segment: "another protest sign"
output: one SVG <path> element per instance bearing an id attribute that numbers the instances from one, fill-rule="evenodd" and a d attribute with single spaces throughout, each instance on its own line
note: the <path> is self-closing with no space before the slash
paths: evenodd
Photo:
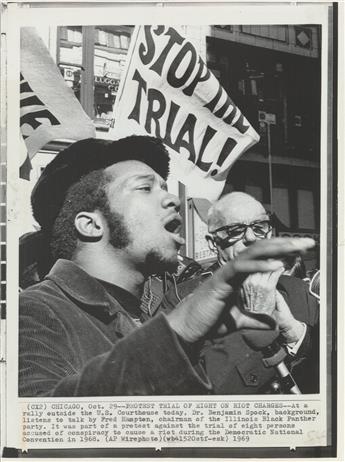
<path id="1" fill-rule="evenodd" d="M 21 69 L 20 84 L 20 129 L 26 145 L 28 156 L 24 162 L 28 162 L 44 145 L 50 141 L 59 139 L 74 141 L 95 136 L 95 129 L 91 120 L 86 114 L 73 92 L 67 85 L 44 43 L 34 28 L 25 27 L 21 28 L 21 46 L 20 65 Z"/>

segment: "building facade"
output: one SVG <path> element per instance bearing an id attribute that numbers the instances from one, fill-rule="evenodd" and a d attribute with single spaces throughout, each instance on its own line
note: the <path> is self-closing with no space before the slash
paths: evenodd
<path id="1" fill-rule="evenodd" d="M 274 214 L 275 230 L 278 235 L 310 235 L 319 240 L 320 220 L 320 114 L 321 90 L 320 29 L 316 26 L 289 25 L 255 26 L 213 26 L 206 40 L 208 65 L 260 135 L 260 141 L 250 149 L 238 160 L 229 174 L 224 192 L 234 190 L 246 191 L 265 204 L 266 208 Z M 306 263 L 309 270 L 318 265 L 317 251 L 309 254 Z"/>

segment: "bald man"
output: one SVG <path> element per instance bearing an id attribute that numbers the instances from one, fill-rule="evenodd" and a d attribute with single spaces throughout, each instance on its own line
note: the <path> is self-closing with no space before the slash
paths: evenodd
<path id="1" fill-rule="evenodd" d="M 248 194 L 241 192 L 233 192 L 226 195 L 221 198 L 211 206 L 208 212 L 208 230 L 215 243 L 218 242 L 222 245 L 216 245 L 218 257 L 221 262 L 232 260 L 248 246 L 259 239 L 266 238 L 270 238 L 272 234 L 272 228 L 270 225 L 270 218 L 268 214 L 261 203 Z"/>
<path id="2" fill-rule="evenodd" d="M 280 333 L 279 340 L 287 355 L 286 360 L 293 369 L 295 378 L 304 393 L 313 393 L 318 391 L 318 362 L 317 355 L 318 345 L 317 336 L 318 306 L 314 298 L 309 295 L 308 288 L 304 282 L 296 278 L 282 275 L 284 268 L 271 273 L 258 273 L 248 276 L 243 282 L 236 296 L 238 305 L 249 312 L 268 314 L 276 320 Z M 210 247 L 217 255 L 217 263 L 201 276 L 179 285 L 167 294 L 162 304 L 168 311 L 196 288 L 201 281 L 227 262 L 234 259 L 249 246 L 259 240 L 272 238 L 272 228 L 269 215 L 260 202 L 244 192 L 234 192 L 224 196 L 209 208 L 208 217 L 208 226 L 209 234 L 207 238 Z M 281 392 L 274 368 L 265 366 L 262 353 L 252 348 L 240 332 L 233 332 L 221 339 L 215 336 L 206 340 L 203 351 L 204 364 L 216 392 L 220 394 L 240 394 Z"/>
<path id="3" fill-rule="evenodd" d="M 261 203 L 248 194 L 241 192 L 234 192 L 224 196 L 211 207 L 208 212 L 208 225 L 209 235 L 207 239 L 211 248 L 216 252 L 219 265 L 223 265 L 228 261 L 233 260 L 249 246 L 258 240 L 272 238 L 272 228 L 269 215 Z M 259 273 L 251 275 L 243 282 L 239 296 L 239 302 L 246 310 L 254 312 L 263 312 L 275 317 L 287 344 L 291 345 L 303 339 L 306 326 L 291 315 L 290 311 L 276 290 L 277 283 L 284 270 L 283 268 L 273 273 Z"/>

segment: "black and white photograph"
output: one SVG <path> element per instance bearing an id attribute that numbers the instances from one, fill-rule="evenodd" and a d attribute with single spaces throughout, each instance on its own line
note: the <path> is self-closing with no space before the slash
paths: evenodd
<path id="1" fill-rule="evenodd" d="M 164 457 L 335 457 L 337 449 L 337 259 L 336 255 L 337 107 L 337 4 L 317 2 L 295 5 L 254 4 L 218 6 L 173 4 L 128 6 L 77 7 L 62 5 L 13 5 L 8 8 L 5 78 L 6 109 L 2 109 L 6 139 L 5 161 L 1 164 L 6 186 L 1 239 L 3 353 L 2 386 L 2 456 L 69 456 L 79 449 L 78 457 L 151 456 L 158 448 Z"/>

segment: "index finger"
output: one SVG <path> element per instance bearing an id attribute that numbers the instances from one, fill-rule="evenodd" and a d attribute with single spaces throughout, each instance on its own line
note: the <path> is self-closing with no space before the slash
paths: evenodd
<path id="1" fill-rule="evenodd" d="M 309 249 L 315 247 L 315 241 L 310 238 L 274 238 L 270 239 L 264 239 L 256 242 L 239 254 L 238 259 L 245 260 L 256 260 L 273 258 L 277 259 L 291 255 L 297 255 L 305 252 Z"/>

